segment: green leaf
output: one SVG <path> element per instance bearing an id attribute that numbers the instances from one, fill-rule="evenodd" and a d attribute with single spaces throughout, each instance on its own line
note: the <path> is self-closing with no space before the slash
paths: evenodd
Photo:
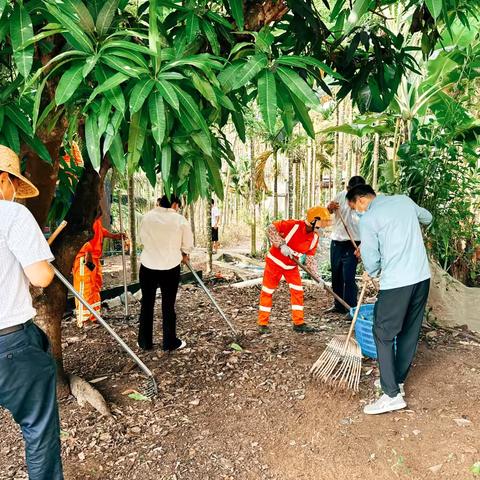
<path id="1" fill-rule="evenodd" d="M 284 84 L 286 88 L 302 101 L 303 103 L 311 108 L 317 108 L 319 105 L 319 100 L 308 84 L 294 71 L 288 68 L 282 67 L 277 67 L 277 73 L 280 79 Z"/>
<path id="2" fill-rule="evenodd" d="M 293 107 L 297 117 L 300 121 L 306 132 L 311 138 L 315 138 L 315 134 L 314 127 L 304 103 L 293 94 L 290 95 Z"/>
<path id="3" fill-rule="evenodd" d="M 0 18 L 2 17 L 4 9 L 5 9 L 7 2 L 7 0 L 0 0 Z"/>
<path id="4" fill-rule="evenodd" d="M 228 29 L 231 30 L 233 29 L 232 25 L 223 17 L 215 12 L 210 11 L 207 13 L 207 17 L 214 21 L 214 22 L 219 24 Z"/>
<path id="5" fill-rule="evenodd" d="M 88 37 L 75 21 L 68 16 L 62 13 L 57 7 L 50 3 L 46 3 L 45 5 L 50 14 L 69 32 L 64 34 L 64 35 L 67 40 L 74 48 L 87 53 L 94 53 L 94 51 L 92 43 Z"/>
<path id="6" fill-rule="evenodd" d="M 13 122 L 8 122 L 8 121 L 4 123 L 2 132 L 5 136 L 7 142 L 7 146 L 11 149 L 18 154 L 20 151 L 20 143 L 19 134 L 18 130 L 16 126 Z"/>
<path id="7" fill-rule="evenodd" d="M 294 66 L 302 68 L 307 68 L 307 66 L 312 66 L 317 68 L 336 79 L 344 80 L 344 77 L 340 74 L 336 72 L 326 64 L 312 57 L 291 55 L 286 56 L 282 56 L 278 59 L 276 63 L 280 65 Z"/>
<path id="8" fill-rule="evenodd" d="M 95 24 L 91 14 L 88 9 L 82 1 L 76 0 L 63 0 L 63 3 L 69 8 L 72 13 L 72 17 L 77 21 L 84 30 L 93 35 L 95 28 Z"/>
<path id="9" fill-rule="evenodd" d="M 129 50 L 134 52 L 141 53 L 151 56 L 154 55 L 154 52 L 148 48 L 142 45 L 135 43 L 128 42 L 124 40 L 113 40 L 105 43 L 100 50 L 100 52 L 113 48 L 116 49 Z"/>
<path id="10" fill-rule="evenodd" d="M 3 108 L 5 108 L 5 113 L 8 118 L 12 122 L 22 131 L 29 137 L 33 137 L 33 131 L 29 120 L 23 112 L 17 107 L 13 108 L 11 105 L 7 105 Z"/>
<path id="11" fill-rule="evenodd" d="M 244 62 L 238 62 L 230 65 L 226 68 L 218 75 L 218 79 L 224 91 L 227 92 L 231 91 L 234 83 L 239 73 L 243 68 L 245 64 Z"/>
<path id="12" fill-rule="evenodd" d="M 229 347 L 231 349 L 238 352 L 242 352 L 243 350 L 243 348 L 237 343 L 234 342 L 230 344 Z"/>
<path id="13" fill-rule="evenodd" d="M 95 97 L 100 94 L 109 91 L 113 89 L 124 82 L 130 77 L 119 72 L 118 72 L 104 81 L 104 82 L 99 85 L 94 89 L 87 102 L 87 105 L 92 102 Z M 114 105 L 116 109 L 121 109 L 118 105 Z"/>
<path id="14" fill-rule="evenodd" d="M 351 25 L 356 25 L 363 16 L 369 9 L 372 0 L 355 0 L 351 13 L 348 20 Z"/>
<path id="15" fill-rule="evenodd" d="M 22 138 L 38 155 L 40 158 L 49 164 L 52 164 L 52 159 L 48 150 L 45 146 L 39 139 L 37 136 L 30 137 L 26 136 Z"/>
<path id="16" fill-rule="evenodd" d="M 173 83 L 172 85 L 176 92 L 179 99 L 180 103 L 197 129 L 201 129 L 208 135 L 210 135 L 210 131 L 206 122 L 197 105 L 192 97 L 179 87 Z"/>
<path id="17" fill-rule="evenodd" d="M 208 190 L 207 177 L 207 172 L 205 164 L 201 156 L 199 156 L 193 159 L 193 164 L 194 168 L 192 173 L 194 176 L 197 189 L 201 196 L 206 196 Z"/>
<path id="18" fill-rule="evenodd" d="M 154 189 L 157 182 L 156 165 L 156 157 L 155 159 L 156 148 L 150 136 L 147 136 L 144 146 L 140 164 L 148 179 Z"/>
<path id="19" fill-rule="evenodd" d="M 98 34 L 102 36 L 106 34 L 111 25 L 117 9 L 118 8 L 119 0 L 107 0 L 104 4 L 97 18 L 96 25 L 96 29 Z"/>
<path id="20" fill-rule="evenodd" d="M 102 63 L 110 67 L 118 72 L 123 73 L 136 78 L 140 77 L 140 75 L 149 73 L 146 69 L 138 66 L 134 63 L 122 58 L 112 55 L 105 54 L 101 57 Z"/>
<path id="21" fill-rule="evenodd" d="M 242 31 L 244 28 L 244 20 L 243 5 L 243 1 L 241 0 L 228 0 L 228 1 L 232 15 L 236 23 L 239 30 Z"/>
<path id="22" fill-rule="evenodd" d="M 157 80 L 157 90 L 161 95 L 175 110 L 179 111 L 179 101 L 176 93 L 172 86 L 172 84 L 166 81 L 162 80 Z"/>
<path id="23" fill-rule="evenodd" d="M 223 185 L 220 173 L 221 167 L 221 163 L 219 166 L 214 159 L 207 155 L 205 158 L 207 165 L 207 169 L 209 173 L 209 179 L 215 193 L 220 200 L 222 200 L 224 195 Z"/>
<path id="24" fill-rule="evenodd" d="M 434 20 L 436 20 L 440 15 L 442 11 L 442 0 L 425 0 L 425 4 L 427 7 Z"/>
<path id="25" fill-rule="evenodd" d="M 144 114 L 143 109 L 131 115 L 128 139 L 128 154 L 127 159 L 128 167 L 128 171 L 132 173 L 135 171 L 138 165 L 143 148 L 143 146 L 145 139 L 148 116 Z"/>
<path id="26" fill-rule="evenodd" d="M 83 80 L 84 79 L 83 70 L 85 65 L 82 63 L 76 63 L 68 70 L 63 74 L 59 82 L 55 92 L 55 100 L 57 105 L 61 105 L 69 100 L 78 88 Z"/>
<path id="27" fill-rule="evenodd" d="M 21 47 L 34 36 L 32 22 L 28 12 L 24 7 L 22 2 L 17 2 L 10 18 L 10 35 L 15 63 L 20 74 L 25 78 L 29 75 L 33 64 L 34 49 L 33 45 L 23 48 Z"/>
<path id="28" fill-rule="evenodd" d="M 85 141 L 88 154 L 92 165 L 94 169 L 98 172 L 100 169 L 101 160 L 100 147 L 100 139 L 98 127 L 98 117 L 94 113 L 90 111 L 86 118 L 85 123 Z"/>
<path id="29" fill-rule="evenodd" d="M 105 132 L 108 124 L 111 111 L 112 107 L 110 103 L 106 98 L 102 98 L 100 109 L 98 113 L 98 123 L 99 137 L 101 137 Z"/>
<path id="30" fill-rule="evenodd" d="M 5 115 L 5 111 L 3 107 L 1 105 L 0 108 L 0 133 L 3 127 Z"/>
<path id="31" fill-rule="evenodd" d="M 110 55 L 112 55 L 121 59 L 124 58 L 130 60 L 139 67 L 145 70 L 148 70 L 148 64 L 146 60 L 143 55 L 142 55 L 137 52 L 125 49 L 110 49 L 109 51 Z"/>
<path id="32" fill-rule="evenodd" d="M 106 127 L 106 131 L 105 138 L 103 144 L 103 152 L 104 154 L 109 151 L 111 145 L 114 140 L 114 137 L 119 133 L 119 129 L 123 119 L 123 114 L 120 110 L 116 110 L 111 117 L 109 122 Z"/>
<path id="33" fill-rule="evenodd" d="M 137 82 L 131 93 L 130 100 L 129 104 L 131 113 L 134 113 L 141 109 L 145 101 L 149 95 L 153 88 L 155 84 L 155 80 L 149 79 L 144 79 Z"/>
<path id="34" fill-rule="evenodd" d="M 190 12 L 186 20 L 186 34 L 187 42 L 190 43 L 194 41 L 200 31 L 199 21 L 198 16 L 194 13 L 196 12 Z"/>
<path id="35" fill-rule="evenodd" d="M 194 86 L 201 95 L 205 98 L 216 108 L 218 108 L 217 96 L 216 95 L 211 84 L 207 81 L 200 77 L 196 72 L 192 72 L 191 78 Z"/>
<path id="36" fill-rule="evenodd" d="M 235 90 L 246 85 L 262 70 L 267 67 L 268 61 L 267 56 L 263 53 L 259 53 L 250 58 L 238 73 L 237 77 L 233 81 L 232 90 Z"/>
<path id="37" fill-rule="evenodd" d="M 207 21 L 202 20 L 201 24 L 201 28 L 207 39 L 211 47 L 212 51 L 215 55 L 220 55 L 220 44 L 215 30 L 213 26 Z"/>
<path id="38" fill-rule="evenodd" d="M 163 181 L 165 185 L 165 189 L 168 193 L 170 191 L 170 187 L 171 181 L 170 177 L 172 160 L 172 155 L 171 146 L 167 144 L 163 146 L 161 154 L 161 172 Z"/>
<path id="39" fill-rule="evenodd" d="M 159 92 L 154 92 L 149 98 L 149 113 L 150 117 L 152 134 L 157 144 L 161 148 L 163 142 L 165 137 L 166 127 L 165 108 L 163 98 Z"/>
<path id="40" fill-rule="evenodd" d="M 128 394 L 128 397 L 134 400 L 139 401 L 150 401 L 150 398 L 149 398 L 142 394 L 138 392 L 136 392 Z"/>
<path id="41" fill-rule="evenodd" d="M 258 95 L 257 99 L 262 116 L 269 132 L 273 134 L 276 129 L 277 105 L 276 84 L 274 75 L 270 70 L 266 69 L 259 75 L 258 82 Z"/>
<path id="42" fill-rule="evenodd" d="M 120 173 L 124 174 L 126 169 L 126 163 L 125 159 L 126 159 L 125 155 L 122 141 L 121 137 L 118 132 L 114 137 L 108 150 L 111 159 L 114 166 Z"/>
<path id="43" fill-rule="evenodd" d="M 223 65 L 218 61 L 213 59 L 212 55 L 206 54 L 197 54 L 195 55 L 187 56 L 178 60 L 174 60 L 168 63 L 163 66 L 162 71 L 167 71 L 180 66 L 192 66 L 208 72 L 213 69 L 214 70 L 223 70 Z"/>

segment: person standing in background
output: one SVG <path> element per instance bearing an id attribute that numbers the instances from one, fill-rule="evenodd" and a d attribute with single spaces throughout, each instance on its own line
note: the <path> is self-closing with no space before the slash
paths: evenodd
<path id="1" fill-rule="evenodd" d="M 94 310 L 100 311 L 101 305 L 101 291 L 103 284 L 103 277 L 102 272 L 101 259 L 103 252 L 103 243 L 105 238 L 117 239 L 126 238 L 124 233 L 113 234 L 103 227 L 102 220 L 102 214 L 100 210 L 93 225 L 93 238 L 82 246 L 75 259 L 73 269 L 74 288 L 84 297 Z M 95 317 L 75 298 L 77 325 L 82 328 L 88 320 L 95 322 Z"/>
<path id="2" fill-rule="evenodd" d="M 358 217 L 348 204 L 346 197 L 348 191 L 356 186 L 365 184 L 365 180 L 360 176 L 354 176 L 348 181 L 347 189 L 339 193 L 332 202 L 327 205 L 328 211 L 335 216 L 331 237 L 330 256 L 332 276 L 332 290 L 349 305 L 353 308 L 357 303 L 358 289 L 355 278 L 357 269 L 359 252 L 353 246 L 346 229 L 342 221 L 342 217 L 358 246 L 360 242 L 360 238 L 358 224 Z M 347 310 L 335 299 L 333 306 L 326 311 L 328 313 L 333 313 L 348 314 Z"/>
<path id="3" fill-rule="evenodd" d="M 169 198 L 164 195 L 159 201 L 159 206 L 148 212 L 143 218 L 139 232 L 140 240 L 143 245 L 139 277 L 142 294 L 138 343 L 139 347 L 144 350 L 153 350 L 153 326 L 154 308 L 157 289 L 160 288 L 162 297 L 163 331 L 163 351 L 173 351 L 185 347 L 186 343 L 177 337 L 175 305 L 180 279 L 180 264 L 189 262 L 189 255 L 193 249 L 193 236 L 188 220 L 178 213 L 181 203 L 179 198 L 173 195 Z"/>
<path id="4" fill-rule="evenodd" d="M 46 334 L 32 321 L 36 314 L 29 289 L 30 285 L 45 288 L 52 282 L 55 273 L 49 262 L 53 260 L 53 255 L 34 217 L 26 207 L 15 202 L 15 198 L 22 199 L 36 197 L 39 193 L 37 188 L 21 175 L 19 158 L 11 149 L 0 145 L 0 406 L 10 411 L 15 421 L 21 427 L 26 449 L 26 461 L 30 480 L 63 480 L 60 441 L 60 427 L 56 391 L 56 364 L 49 351 L 49 341 Z"/>
<path id="5" fill-rule="evenodd" d="M 213 243 L 212 247 L 213 253 L 217 253 L 219 246 L 219 231 L 220 217 L 221 217 L 219 209 L 215 204 L 214 199 L 211 199 L 212 209 L 212 221 L 211 219 L 212 234 L 211 238 Z"/>

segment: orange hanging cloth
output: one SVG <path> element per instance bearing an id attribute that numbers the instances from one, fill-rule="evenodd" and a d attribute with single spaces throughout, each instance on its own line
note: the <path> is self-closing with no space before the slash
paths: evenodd
<path id="1" fill-rule="evenodd" d="M 76 256 L 73 268 L 74 287 L 96 311 L 100 311 L 101 302 L 101 298 L 100 294 L 103 282 L 102 273 L 102 269 L 100 260 L 103 252 L 103 242 L 105 237 L 109 235 L 108 230 L 103 227 L 100 216 L 93 224 L 93 229 L 94 235 L 92 239 L 83 245 L 83 246 Z M 88 321 L 95 321 L 95 317 L 77 300 L 75 300 L 76 306 L 77 325 L 81 326 Z M 86 263 L 89 256 L 93 265 Z M 89 268 L 94 266 L 93 271 Z"/>
<path id="2" fill-rule="evenodd" d="M 268 325 L 272 304 L 272 296 L 283 276 L 289 286 L 290 291 L 292 314 L 292 318 L 294 325 L 300 325 L 304 323 L 303 288 L 299 271 L 294 261 L 281 253 L 280 248 L 273 245 L 267 255 L 262 288 L 260 299 L 258 322 L 259 326 L 264 326 Z M 273 225 L 285 242 L 293 251 L 293 253 L 297 258 L 304 254 L 312 258 L 316 251 L 319 237 L 314 231 L 306 232 L 307 225 L 304 221 L 290 220 L 273 222 Z"/>

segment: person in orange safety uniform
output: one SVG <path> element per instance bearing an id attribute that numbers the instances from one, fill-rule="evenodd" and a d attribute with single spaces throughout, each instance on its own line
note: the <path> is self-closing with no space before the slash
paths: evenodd
<path id="1" fill-rule="evenodd" d="M 274 222 L 267 228 L 267 234 L 272 245 L 267 255 L 260 300 L 258 320 L 259 333 L 269 333 L 268 323 L 272 306 L 272 296 L 283 276 L 288 284 L 290 289 L 293 329 L 298 332 L 310 333 L 316 330 L 304 323 L 303 288 L 299 270 L 293 259 L 298 259 L 301 255 L 306 254 L 306 267 L 315 272 L 314 257 L 318 245 L 320 229 L 330 225 L 330 215 L 327 209 L 318 205 L 308 210 L 306 220 L 287 220 Z"/>
<path id="2" fill-rule="evenodd" d="M 93 238 L 89 241 L 85 243 L 78 253 L 75 259 L 73 269 L 74 288 L 79 292 L 96 311 L 100 311 L 101 302 L 101 298 L 100 294 L 103 282 L 102 274 L 101 259 L 103 251 L 103 242 L 105 238 L 120 239 L 126 235 L 123 233 L 113 234 L 103 227 L 100 213 L 97 217 L 93 225 Z M 95 317 L 89 313 L 87 309 L 76 299 L 76 309 L 77 325 L 81 328 L 88 320 L 95 322 Z"/>

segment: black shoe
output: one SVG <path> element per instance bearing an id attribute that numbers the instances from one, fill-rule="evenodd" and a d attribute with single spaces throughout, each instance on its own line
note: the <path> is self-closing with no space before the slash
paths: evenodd
<path id="1" fill-rule="evenodd" d="M 137 344 L 138 346 L 141 350 L 146 351 L 152 351 L 154 349 L 153 345 L 148 345 L 148 346 L 144 344 L 138 343 Z"/>
<path id="2" fill-rule="evenodd" d="M 304 323 L 303 323 L 299 325 L 294 325 L 293 328 L 294 331 L 300 333 L 313 333 L 317 331 L 314 327 L 311 327 L 311 326 Z"/>
<path id="3" fill-rule="evenodd" d="M 186 347 L 186 343 L 185 341 L 178 338 L 177 338 L 175 346 L 173 347 L 165 348 L 164 346 L 163 350 L 167 352 L 171 352 L 175 351 L 180 350 Z"/>
<path id="4" fill-rule="evenodd" d="M 325 310 L 324 313 L 328 314 L 329 313 L 344 314 L 348 312 L 344 309 L 339 308 L 335 305 Z"/>
<path id="5" fill-rule="evenodd" d="M 260 325 L 258 328 L 258 331 L 260 335 L 263 335 L 271 333 L 269 326 L 264 325 Z"/>

